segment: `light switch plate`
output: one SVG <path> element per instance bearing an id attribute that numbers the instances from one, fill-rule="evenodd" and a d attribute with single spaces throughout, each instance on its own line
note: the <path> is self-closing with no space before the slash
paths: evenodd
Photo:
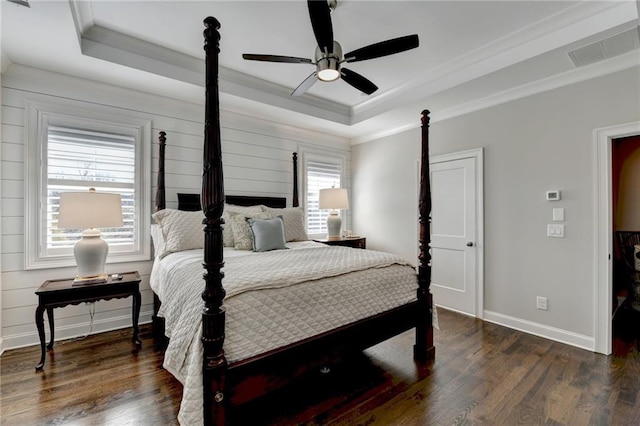
<path id="1" fill-rule="evenodd" d="M 553 208 L 552 213 L 553 211 L 553 221 L 564 221 L 564 208 Z"/>
<path id="2" fill-rule="evenodd" d="M 548 224 L 547 232 L 547 236 L 549 237 L 558 238 L 564 238 L 564 224 Z"/>

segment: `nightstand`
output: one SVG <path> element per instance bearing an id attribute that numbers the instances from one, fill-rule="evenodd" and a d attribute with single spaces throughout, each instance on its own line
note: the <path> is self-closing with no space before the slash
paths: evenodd
<path id="1" fill-rule="evenodd" d="M 51 339 L 47 349 L 53 349 L 54 341 L 54 322 L 53 309 L 66 306 L 71 304 L 75 305 L 103 300 L 122 298 L 132 296 L 133 300 L 132 307 L 132 313 L 133 341 L 138 348 L 142 345 L 138 337 L 138 322 L 141 305 L 141 297 L 139 289 L 140 277 L 138 272 L 118 273 L 119 279 L 108 276 L 107 282 L 78 285 L 73 285 L 73 279 L 47 280 L 34 292 L 40 297 L 35 317 L 41 345 L 41 359 L 35 370 L 42 370 L 45 362 L 45 342 L 44 321 L 43 314 L 46 309 L 49 322 Z"/>
<path id="2" fill-rule="evenodd" d="M 329 245 L 344 246 L 354 248 L 366 249 L 366 237 L 345 237 L 338 239 L 333 240 L 323 239 L 317 239 L 313 240 L 313 241 Z"/>

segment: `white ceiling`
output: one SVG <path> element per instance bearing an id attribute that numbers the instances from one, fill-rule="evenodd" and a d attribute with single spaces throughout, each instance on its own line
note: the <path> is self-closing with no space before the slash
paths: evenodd
<path id="1" fill-rule="evenodd" d="M 277 1 L 194 1 L 30 0 L 30 9 L 5 1 L 1 2 L 2 70 L 6 71 L 11 63 L 41 68 L 194 102 L 203 103 L 203 18 L 214 15 L 221 23 L 220 83 L 222 108 L 341 136 L 358 143 L 418 125 L 419 111 L 428 107 L 437 120 L 601 74 L 640 64 L 637 44 L 632 51 L 579 69 L 571 60 L 567 52 L 638 27 L 638 4 L 634 1 L 396 1 L 340 0 L 332 16 L 334 36 L 345 52 L 386 39 L 418 33 L 421 47 L 396 55 L 347 65 L 379 86 L 379 90 L 368 97 L 340 80 L 330 83 L 317 83 L 303 97 L 291 97 L 289 93 L 315 69 L 312 65 L 244 61 L 241 53 L 258 53 L 314 58 L 315 43 L 305 0 Z"/>

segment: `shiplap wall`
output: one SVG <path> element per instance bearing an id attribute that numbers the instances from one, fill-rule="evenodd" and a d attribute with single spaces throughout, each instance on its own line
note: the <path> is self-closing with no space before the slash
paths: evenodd
<path id="1" fill-rule="evenodd" d="M 2 77 L 2 112 L 1 197 L 0 228 L 2 238 L 0 292 L 1 304 L 0 341 L 2 350 L 39 343 L 33 317 L 38 299 L 34 292 L 45 280 L 74 276 L 75 268 L 24 270 L 24 243 L 25 209 L 24 191 L 25 187 L 26 115 L 25 102 L 32 94 L 75 101 L 82 105 L 112 108 L 121 114 L 128 111 L 137 115 L 148 115 L 153 124 L 152 182 L 148 182 L 154 195 L 157 181 L 158 131 L 167 131 L 166 166 L 167 208 L 177 208 L 177 192 L 200 192 L 204 106 L 93 82 L 75 77 L 20 66 L 12 65 Z M 221 101 L 221 131 L 226 194 L 286 196 L 290 206 L 292 190 L 292 151 L 320 151 L 346 157 L 346 188 L 351 186 L 351 150 L 347 140 L 234 113 L 224 111 L 224 95 Z M 92 333 L 131 326 L 131 303 L 129 299 L 96 302 Z M 82 304 L 54 310 L 57 340 L 90 333 L 89 306 Z M 107 264 L 107 272 L 139 270 L 141 277 L 142 306 L 140 323 L 149 322 L 152 309 L 152 293 L 148 285 L 152 261 Z"/>
<path id="2" fill-rule="evenodd" d="M 0 241 L 0 355 L 2 354 L 4 346 L 3 342 L 2 323 L 2 317 L 1 313 L 2 307 L 2 273 L 1 275 L 2 267 L 2 245 Z M 2 161 L 3 159 L 1 145 L 0 146 L 0 237 L 2 234 L 2 208 L 1 204 L 2 196 L 2 188 L 1 179 L 3 172 Z M 0 145 L 2 140 L 2 98 L 2 75 L 0 72 Z"/>

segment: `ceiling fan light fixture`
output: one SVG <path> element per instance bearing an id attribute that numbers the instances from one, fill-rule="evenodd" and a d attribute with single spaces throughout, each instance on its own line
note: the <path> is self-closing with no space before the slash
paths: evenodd
<path id="1" fill-rule="evenodd" d="M 317 46 L 315 54 L 317 69 L 316 71 L 318 79 L 325 82 L 329 82 L 337 80 L 340 76 L 340 59 L 342 55 L 342 50 L 340 44 L 334 41 L 333 46 L 333 52 L 329 53 L 322 52 Z"/>
<path id="2" fill-rule="evenodd" d="M 318 79 L 322 81 L 329 82 L 334 81 L 340 77 L 339 66 L 339 62 L 334 58 L 326 58 L 317 63 L 317 75 Z"/>

